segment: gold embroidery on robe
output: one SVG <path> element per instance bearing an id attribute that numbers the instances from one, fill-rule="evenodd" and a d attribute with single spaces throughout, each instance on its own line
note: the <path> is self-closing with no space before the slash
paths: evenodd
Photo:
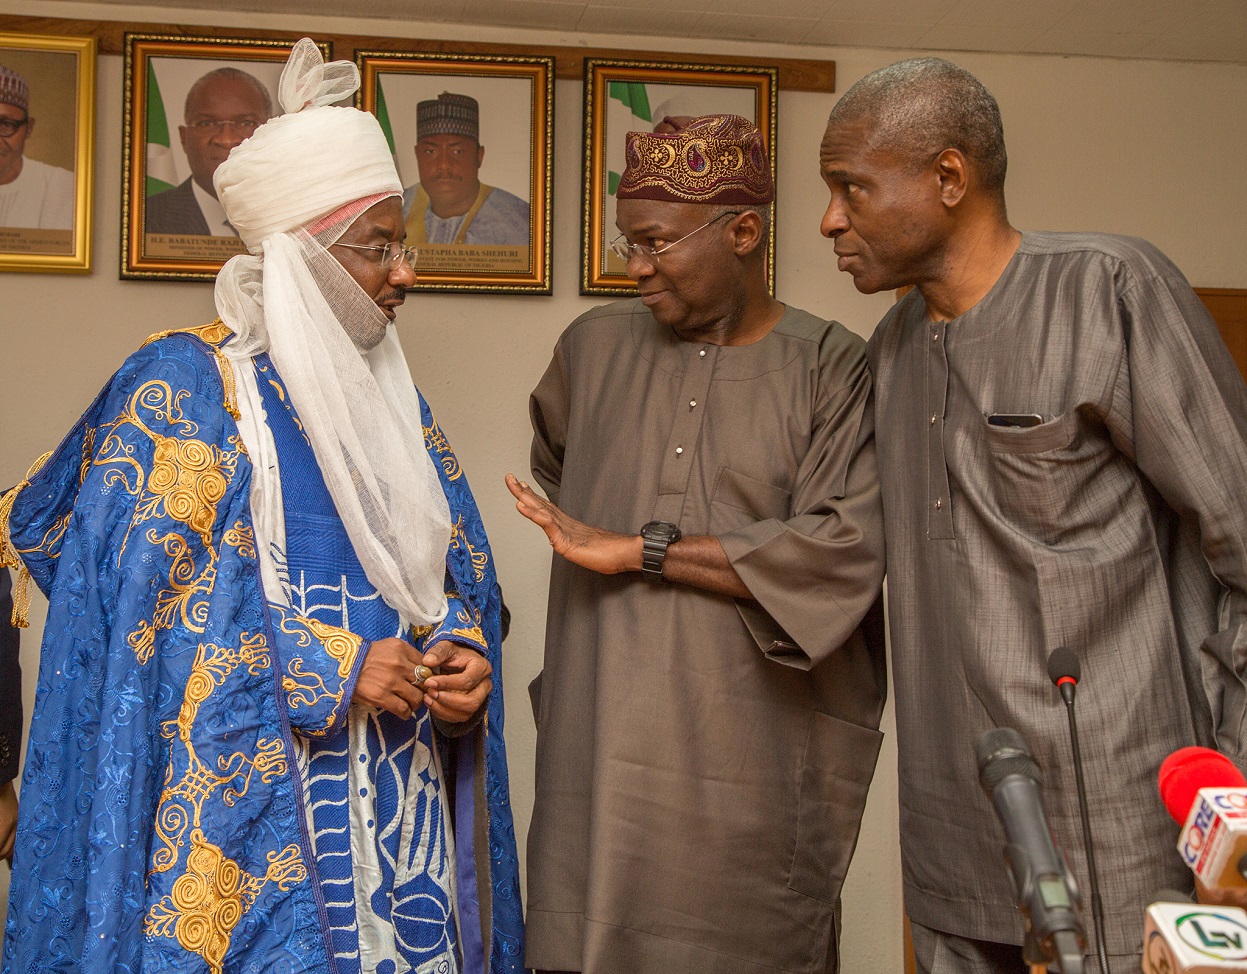
<path id="1" fill-rule="evenodd" d="M 477 583 L 483 581 L 485 577 L 485 571 L 489 561 L 488 554 L 473 547 L 468 540 L 462 528 L 463 516 L 461 515 L 452 525 L 452 536 L 449 545 L 450 550 L 463 546 L 468 552 Z"/>
<path id="2" fill-rule="evenodd" d="M 144 932 L 149 936 L 174 937 L 186 951 L 199 955 L 213 974 L 222 974 L 224 958 L 229 948 L 233 930 L 252 906 L 265 885 L 273 882 L 283 892 L 306 879 L 307 872 L 297 845 L 292 844 L 280 851 L 268 853 L 268 868 L 263 876 L 257 877 L 246 873 L 218 847 L 207 840 L 201 830 L 197 828 L 191 832 L 191 850 L 187 858 L 187 870 L 173 884 L 172 891 L 149 909 L 144 921 Z"/>
<path id="3" fill-rule="evenodd" d="M 307 870 L 297 844 L 267 854 L 268 867 L 263 877 L 248 874 L 205 836 L 201 821 L 204 802 L 220 789 L 222 804 L 230 808 L 248 792 L 254 773 L 266 784 L 289 771 L 282 740 L 259 738 L 254 756 L 238 752 L 218 757 L 215 772 L 199 758 L 193 743 L 193 731 L 201 707 L 240 666 L 259 677 L 272 663 L 263 634 L 242 633 L 237 647 L 200 643 L 187 680 L 178 717 L 162 726 L 162 735 L 170 741 L 170 759 L 154 827 L 160 845 L 153 854 L 150 875 L 165 872 L 178 865 L 188 828 L 191 842 L 182 873 L 173 883 L 170 893 L 151 906 L 143 920 L 146 935 L 173 937 L 187 951 L 199 955 L 214 974 L 221 974 L 234 928 L 252 906 L 266 884 L 273 883 L 284 892 L 307 878 Z M 174 785 L 174 738 L 186 747 L 186 767 Z"/>
<path id="4" fill-rule="evenodd" d="M 422 427 L 426 446 L 426 450 L 430 450 L 437 453 L 448 480 L 453 481 L 459 478 L 462 472 L 456 457 L 451 449 L 448 441 L 437 422 L 433 420 L 431 426 Z"/>

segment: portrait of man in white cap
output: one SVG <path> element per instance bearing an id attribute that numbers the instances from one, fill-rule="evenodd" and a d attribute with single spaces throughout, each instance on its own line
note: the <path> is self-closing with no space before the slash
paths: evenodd
<path id="1" fill-rule="evenodd" d="M 54 969 L 109 974 L 137 971 L 520 974 L 523 950 L 517 860 L 507 787 L 501 672 L 501 599 L 488 542 L 464 472 L 412 379 L 393 322 L 414 277 L 415 250 L 404 243 L 401 185 L 386 138 L 373 115 L 334 105 L 359 87 L 359 71 L 351 62 L 324 63 L 316 45 L 306 38 L 296 45 L 278 86 L 283 114 L 258 127 L 215 171 L 213 188 L 247 252 L 230 259 L 216 279 L 216 321 L 158 332 L 125 361 L 65 440 L 0 501 L 0 564 L 18 568 L 14 601 L 21 616 L 32 579 L 50 598 L 18 825 L 4 952 L 6 970 Z"/>
<path id="2" fill-rule="evenodd" d="M 480 112 L 478 100 L 467 95 L 446 92 L 417 104 L 417 140 L 414 149 L 421 182 L 404 190 L 408 239 L 415 244 L 528 246 L 531 232 L 531 204 L 502 189 L 482 183 L 478 175 L 485 158 L 485 148 L 480 141 Z"/>
<path id="3" fill-rule="evenodd" d="M 36 120 L 30 113 L 31 92 L 28 79 L 0 63 L 0 227 L 32 229 L 73 230 L 75 181 L 73 173 L 68 170 L 26 156 L 27 145 L 35 132 Z"/>

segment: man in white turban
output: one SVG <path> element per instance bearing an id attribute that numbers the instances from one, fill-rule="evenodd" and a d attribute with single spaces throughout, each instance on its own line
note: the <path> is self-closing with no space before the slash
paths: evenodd
<path id="1" fill-rule="evenodd" d="M 63 443 L 0 502 L 0 562 L 20 568 L 15 616 L 26 612 L 22 576 L 33 577 L 50 600 L 22 799 L 4 950 L 5 970 L 362 972 L 519 972 L 522 954 L 521 913 L 502 735 L 500 600 L 489 547 L 462 470 L 410 378 L 392 320 L 414 278 L 414 254 L 404 246 L 401 188 L 384 136 L 372 115 L 332 106 L 358 87 L 358 71 L 348 61 L 325 65 L 314 43 L 297 44 L 279 85 L 284 114 L 261 126 L 214 174 L 218 198 L 250 253 L 233 259 L 217 277 L 217 322 L 158 334 L 127 360 Z"/>

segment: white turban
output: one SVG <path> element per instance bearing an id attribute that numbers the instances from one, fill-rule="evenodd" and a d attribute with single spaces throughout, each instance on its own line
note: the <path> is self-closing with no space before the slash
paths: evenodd
<path id="1" fill-rule="evenodd" d="M 449 507 L 435 466 L 424 448 L 419 403 L 398 338 L 382 311 L 327 250 L 367 207 L 386 197 L 400 196 L 402 189 L 387 142 L 375 117 L 352 108 L 330 107 L 359 87 L 359 71 L 351 62 L 324 63 L 317 45 L 305 37 L 295 47 L 281 77 L 278 99 L 287 113 L 262 125 L 219 166 L 213 179 L 227 216 L 253 255 L 234 256 L 218 275 L 215 296 L 218 313 L 236 335 L 223 349 L 235 368 L 239 397 L 239 430 L 253 465 L 251 503 L 265 592 L 270 601 L 291 603 L 284 565 L 285 527 L 276 447 L 263 412 L 253 357 L 268 350 L 303 426 L 335 506 L 368 579 L 408 625 L 439 623 L 446 613 L 445 560 L 451 534 Z"/>
<path id="2" fill-rule="evenodd" d="M 263 124 L 217 168 L 212 182 L 230 223 L 252 254 L 259 253 L 262 241 L 274 233 L 288 231 L 304 225 L 354 200 L 382 193 L 402 193 L 402 187 L 386 137 L 374 115 L 351 108 L 331 106 L 356 91 L 361 80 L 356 65 L 345 60 L 325 65 L 318 47 L 307 37 L 296 44 L 279 83 L 279 102 L 286 113 Z"/>

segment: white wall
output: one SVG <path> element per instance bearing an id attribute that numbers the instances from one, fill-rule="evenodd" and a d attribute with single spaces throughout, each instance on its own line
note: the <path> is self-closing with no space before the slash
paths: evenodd
<path id="1" fill-rule="evenodd" d="M 1247 217 L 1241 173 L 1247 156 L 1247 67 L 1079 58 L 953 54 L 980 77 L 1001 101 L 1011 159 L 1008 196 L 1012 218 L 1022 228 L 1110 230 L 1155 240 L 1199 286 L 1247 287 Z M 556 88 L 554 192 L 554 294 L 549 297 L 410 296 L 399 326 L 413 371 L 456 449 L 484 511 L 504 588 L 515 615 L 505 667 L 512 794 L 518 836 L 525 836 L 532 804 L 534 731 L 525 686 L 540 668 L 549 551 L 538 531 L 515 513 L 501 480 L 505 471 L 525 471 L 530 436 L 525 403 L 563 326 L 596 301 L 578 296 L 582 93 L 580 82 L 558 81 Z M 85 277 L 0 273 L 0 484 L 12 483 L 67 430 L 122 359 L 153 331 L 205 322 L 214 316 L 210 284 L 118 281 L 122 126 L 122 59 L 110 55 L 100 60 L 94 273 Z M 783 300 L 842 321 L 867 336 L 892 299 L 888 295 L 862 296 L 835 270 L 830 245 L 816 230 L 826 198 L 817 170 L 817 147 L 834 95 L 784 92 L 779 107 L 778 294 Z M 720 53 L 835 59 L 840 92 L 863 74 L 912 52 L 579 35 L 402 23 L 44 2 L 41 15 L 402 36 L 675 50 L 702 56 Z M 895 752 L 889 707 L 885 744 L 845 895 L 844 971 L 849 974 L 900 970 L 901 906 L 896 830 Z M 31 710 L 44 603 L 38 599 L 23 648 L 27 713 Z M 0 13 L 28 13 L 24 0 L 0 0 Z"/>

